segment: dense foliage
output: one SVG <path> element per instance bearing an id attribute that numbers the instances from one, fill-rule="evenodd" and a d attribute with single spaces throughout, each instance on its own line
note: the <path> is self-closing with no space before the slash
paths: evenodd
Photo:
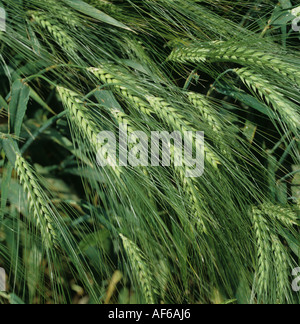
<path id="1" fill-rule="evenodd" d="M 239 1 L 221 0 L 0 0 L 0 6 L 6 11 L 6 30 L 0 33 L 1 183 L 0 238 L 0 266 L 6 270 L 7 292 L 0 292 L 1 303 L 251 303 L 299 303 L 300 295 L 291 289 L 292 270 L 300 265 L 299 214 L 300 198 L 299 189 L 300 67 L 299 42 L 300 34 L 292 25 L 300 11 L 296 1 L 250 0 Z M 186 178 L 186 167 L 142 167 L 98 166 L 97 153 L 108 148 L 98 142 L 99 131 L 111 131 L 119 135 L 119 123 L 128 124 L 128 131 L 181 131 L 196 130 L 205 132 L 205 172 L 201 178 Z"/>

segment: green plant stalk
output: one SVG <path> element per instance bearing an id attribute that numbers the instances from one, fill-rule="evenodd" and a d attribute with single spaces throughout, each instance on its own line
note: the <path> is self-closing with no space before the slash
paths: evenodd
<path id="1" fill-rule="evenodd" d="M 66 111 L 64 111 L 59 114 L 51 118 L 40 128 L 34 133 L 24 145 L 21 150 L 21 154 L 25 153 L 27 150 L 37 138 L 37 137 L 50 127 L 58 120 L 65 116 L 66 115 Z"/>

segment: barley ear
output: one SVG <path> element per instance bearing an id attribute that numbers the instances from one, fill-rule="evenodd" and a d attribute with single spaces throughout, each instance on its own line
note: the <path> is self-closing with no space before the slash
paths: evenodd
<path id="1" fill-rule="evenodd" d="M 189 131 L 196 131 L 190 123 L 179 113 L 177 109 L 174 108 L 167 102 L 162 98 L 151 96 L 147 96 L 147 100 L 148 100 L 151 106 L 160 119 L 164 121 L 170 128 L 178 130 L 182 133 Z M 216 169 L 217 169 L 221 163 L 215 153 L 206 145 L 204 147 L 206 161 Z"/>
<path id="2" fill-rule="evenodd" d="M 169 60 L 182 63 L 199 63 L 208 61 L 221 62 L 230 62 L 239 64 L 250 67 L 250 68 L 254 66 L 274 71 L 300 86 L 300 72 L 295 66 L 284 61 L 276 56 L 266 52 L 256 49 L 249 48 L 244 45 L 237 46 L 231 42 L 217 41 L 209 42 L 202 45 L 196 45 L 185 47 L 179 47 L 173 50 L 169 57 Z"/>
<path id="3" fill-rule="evenodd" d="M 276 277 L 277 291 L 277 299 L 279 303 L 284 303 L 288 296 L 288 292 L 290 288 L 289 285 L 289 256 L 286 249 L 279 239 L 276 235 L 272 235 L 271 238 L 274 257 L 274 265 Z"/>
<path id="4" fill-rule="evenodd" d="M 24 190 L 27 194 L 29 206 L 29 209 L 32 213 L 38 227 L 41 233 L 44 243 L 48 246 L 52 246 L 59 247 L 59 243 L 57 230 L 54 224 L 54 220 L 56 216 L 52 208 L 48 202 L 49 200 L 46 195 L 39 183 L 33 171 L 30 166 L 24 158 L 17 152 L 16 157 L 15 168 L 17 172 L 19 179 L 21 185 L 23 186 Z"/>
<path id="5" fill-rule="evenodd" d="M 68 110 L 71 123 L 74 123 L 78 128 L 84 139 L 88 142 L 92 149 L 95 155 L 101 153 L 101 156 L 108 160 L 108 164 L 114 171 L 117 177 L 120 177 L 122 172 L 120 167 L 116 166 L 116 162 L 110 159 L 110 155 L 106 153 L 108 149 L 107 145 L 102 145 L 99 141 L 98 136 L 101 131 L 96 123 L 92 119 L 89 114 L 88 110 L 85 106 L 83 102 L 78 94 L 70 90 L 60 86 L 58 86 L 57 89 L 60 96 L 64 105 Z"/>
<path id="6" fill-rule="evenodd" d="M 260 208 L 263 212 L 265 214 L 272 220 L 277 220 L 279 221 L 286 226 L 291 227 L 296 225 L 297 226 L 299 225 L 299 221 L 296 212 L 293 210 L 287 207 L 270 203 L 265 203 L 260 206 Z"/>
<path id="7" fill-rule="evenodd" d="M 35 23 L 44 29 L 48 31 L 48 32 L 53 38 L 62 48 L 68 52 L 72 52 L 76 51 L 76 45 L 73 40 L 65 31 L 60 25 L 58 21 L 52 18 L 48 15 L 45 13 L 38 11 L 29 11 L 28 14 L 33 20 Z"/>
<path id="8" fill-rule="evenodd" d="M 275 86 L 272 85 L 269 81 L 264 79 L 262 75 L 259 75 L 250 69 L 247 68 L 235 69 L 236 74 L 240 77 L 244 84 L 256 93 L 264 100 L 269 104 L 271 104 L 275 111 L 277 111 L 284 121 L 285 120 L 289 127 L 296 130 L 300 128 L 300 116 L 293 103 L 282 95 Z"/>
<path id="9" fill-rule="evenodd" d="M 141 250 L 137 246 L 137 245 L 121 234 L 120 234 L 123 244 L 125 250 L 127 254 L 135 276 L 138 283 L 140 283 L 141 287 L 145 300 L 147 304 L 155 304 L 155 300 L 153 291 L 151 273 L 147 267 L 145 259 Z"/>
<path id="10" fill-rule="evenodd" d="M 271 271 L 272 249 L 272 245 L 270 239 L 270 234 L 268 224 L 261 211 L 256 207 L 254 207 L 252 212 L 254 228 L 256 238 L 257 248 L 257 290 L 259 297 L 267 297 L 268 292 L 269 288 L 270 275 Z M 258 301 L 261 302 L 261 300 Z"/>
<path id="11" fill-rule="evenodd" d="M 132 84 L 133 80 L 132 80 L 119 71 L 117 71 L 115 66 L 110 64 L 104 65 L 103 63 L 102 66 L 97 68 L 89 68 L 88 70 L 96 76 L 99 81 L 112 87 L 114 91 L 118 93 L 121 96 L 128 101 L 130 105 L 138 111 L 146 115 L 151 116 L 153 112 L 150 108 L 148 104 L 139 96 L 130 89 L 127 85 Z"/>

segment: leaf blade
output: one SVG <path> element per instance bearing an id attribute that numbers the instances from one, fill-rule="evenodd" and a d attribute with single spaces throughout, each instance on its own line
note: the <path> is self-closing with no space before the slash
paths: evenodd
<path id="1" fill-rule="evenodd" d="M 123 29 L 130 30 L 131 30 L 129 27 L 110 16 L 92 6 L 81 0 L 63 0 L 64 2 L 74 9 L 80 12 L 97 20 Z"/>

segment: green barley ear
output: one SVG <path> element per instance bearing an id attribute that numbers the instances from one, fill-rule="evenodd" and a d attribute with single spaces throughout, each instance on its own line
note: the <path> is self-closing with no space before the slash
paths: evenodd
<path id="1" fill-rule="evenodd" d="M 260 208 L 269 218 L 275 221 L 277 220 L 279 221 L 286 226 L 290 227 L 295 225 L 297 226 L 299 225 L 299 221 L 296 213 L 291 209 L 290 208 L 278 205 L 275 205 L 271 203 L 266 203 L 262 205 L 261 204 Z"/>
<path id="2" fill-rule="evenodd" d="M 53 245 L 57 248 L 59 245 L 58 234 L 54 222 L 56 216 L 51 207 L 47 201 L 49 201 L 44 191 L 40 185 L 33 171 L 30 166 L 24 158 L 17 152 L 16 157 L 15 168 L 17 172 L 20 182 L 28 196 L 29 209 L 33 214 L 33 216 L 38 226 L 44 242 L 48 247 Z"/>
<path id="3" fill-rule="evenodd" d="M 296 109 L 291 101 L 287 99 L 280 93 L 276 87 L 272 85 L 269 81 L 264 79 L 262 75 L 259 75 L 250 69 L 247 68 L 235 69 L 236 74 L 240 77 L 244 84 L 250 88 L 269 104 L 271 104 L 273 107 L 286 122 L 290 127 L 292 129 L 298 129 L 300 126 L 300 116 Z"/>
<path id="4" fill-rule="evenodd" d="M 92 73 L 104 84 L 110 85 L 114 90 L 131 104 L 135 109 L 143 114 L 150 116 L 153 113 L 148 104 L 140 97 L 131 90 L 128 85 L 132 84 L 132 80 L 127 77 L 119 71 L 117 71 L 115 66 L 109 64 L 96 68 L 89 68 L 88 70 Z"/>
<path id="5" fill-rule="evenodd" d="M 164 99 L 152 96 L 147 96 L 148 101 L 155 112 L 159 117 L 162 120 L 172 129 L 178 130 L 183 133 L 187 131 L 196 131 L 191 124 L 187 121 L 185 119 L 178 111 L 178 110 L 174 108 L 167 102 Z M 204 147 L 205 153 L 205 157 L 206 161 L 216 169 L 218 169 L 218 167 L 221 163 L 218 158 L 215 154 L 206 144 Z"/>
<path id="6" fill-rule="evenodd" d="M 66 107 L 69 113 L 69 117 L 71 122 L 79 129 L 83 137 L 88 143 L 91 147 L 96 156 L 101 150 L 103 156 L 109 159 L 109 154 L 107 154 L 102 150 L 107 150 L 107 146 L 102 146 L 98 139 L 98 135 L 101 131 L 98 125 L 93 121 L 88 112 L 88 110 L 78 94 L 70 90 L 60 86 L 58 86 L 57 89 L 64 106 Z M 110 165 L 114 171 L 117 177 L 121 177 L 120 176 L 122 172 L 120 167 L 115 166 L 114 161 L 111 161 Z"/>
<path id="7" fill-rule="evenodd" d="M 42 7 L 41 8 L 46 10 L 48 15 L 52 15 L 58 20 L 68 25 L 69 27 L 76 28 L 82 25 L 82 20 L 78 17 L 74 11 L 70 10 L 70 7 L 65 6 L 61 1 L 53 0 L 48 0 L 41 4 L 38 4 Z"/>
<path id="8" fill-rule="evenodd" d="M 95 153 L 98 151 L 98 141 L 97 137 L 100 131 L 98 127 L 94 121 L 92 121 L 88 114 L 88 111 L 84 104 L 81 100 L 78 94 L 70 90 L 60 86 L 57 86 L 57 90 L 64 105 L 67 109 L 72 120 L 77 126 L 81 131 L 81 132 L 89 142 L 93 148 Z"/>
<path id="9" fill-rule="evenodd" d="M 254 207 L 252 211 L 252 215 L 256 239 L 257 241 L 258 264 L 257 273 L 257 290 L 259 302 L 264 302 L 264 299 L 270 301 L 271 296 L 278 298 L 275 302 L 283 303 L 290 299 L 289 274 L 289 268 L 291 268 L 291 258 L 287 249 L 280 240 L 276 231 L 276 224 L 279 219 L 285 226 L 290 227 L 295 225 L 294 221 L 295 217 L 291 211 L 283 207 L 270 204 L 265 204 L 258 207 Z M 276 290 L 276 294 L 272 294 L 272 289 Z"/>
<path id="10" fill-rule="evenodd" d="M 68 52 L 75 52 L 76 50 L 76 45 L 71 37 L 66 33 L 64 29 L 60 26 L 58 21 L 52 18 L 47 14 L 40 11 L 29 11 L 28 14 L 33 20 L 35 23 L 44 29 L 48 31 L 48 32 L 53 38 L 62 48 Z"/>
<path id="11" fill-rule="evenodd" d="M 155 300 L 153 290 L 152 284 L 151 273 L 147 267 L 145 258 L 141 250 L 137 246 L 137 245 L 121 234 L 120 234 L 123 244 L 125 250 L 128 256 L 131 266 L 134 271 L 134 274 L 138 283 L 140 283 L 141 287 L 145 300 L 147 304 L 155 304 Z"/>
<path id="12" fill-rule="evenodd" d="M 269 285 L 271 272 L 272 249 L 272 245 L 270 239 L 270 232 L 267 221 L 264 217 L 262 212 L 255 206 L 252 211 L 253 221 L 257 245 L 257 255 L 258 261 L 256 277 L 257 285 L 257 292 L 260 297 L 268 299 Z M 258 301 L 261 302 L 261 300 Z"/>
<path id="13" fill-rule="evenodd" d="M 215 132 L 222 132 L 222 126 L 220 120 L 216 114 L 216 112 L 213 108 L 210 103 L 205 97 L 204 95 L 197 93 L 192 92 L 188 92 L 187 94 L 189 102 L 194 105 L 200 113 L 204 121 L 206 121 L 208 125 L 210 125 Z"/>
<path id="14" fill-rule="evenodd" d="M 276 277 L 277 291 L 277 301 L 280 303 L 284 303 L 289 297 L 289 292 L 290 288 L 289 281 L 289 269 L 292 267 L 289 267 L 290 263 L 289 262 L 289 256 L 286 249 L 279 239 L 275 234 L 271 236 L 274 259 L 274 265 Z"/>
<path id="15" fill-rule="evenodd" d="M 256 67 L 267 68 L 289 79 L 300 87 L 300 72 L 294 65 L 287 63 L 273 55 L 256 49 L 252 49 L 242 45 L 238 46 L 230 42 L 215 41 L 202 45 L 198 45 L 186 47 L 179 47 L 173 50 L 169 57 L 169 60 L 184 63 L 190 62 L 191 63 L 199 63 L 207 61 L 224 62 L 231 62 L 251 67 L 256 66 Z"/>

